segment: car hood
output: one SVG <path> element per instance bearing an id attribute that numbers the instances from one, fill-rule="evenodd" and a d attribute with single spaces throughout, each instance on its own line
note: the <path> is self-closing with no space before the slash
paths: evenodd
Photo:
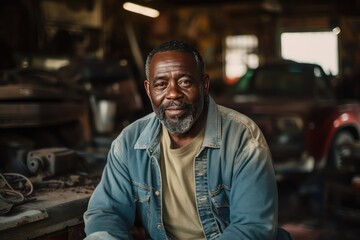
<path id="1" fill-rule="evenodd" d="M 271 115 L 288 114 L 292 114 L 307 115 L 311 111 L 315 109 L 326 108 L 331 108 L 336 106 L 336 102 L 332 100 L 319 100 L 315 101 L 314 99 L 301 99 L 283 98 L 265 97 L 253 95 L 235 95 L 231 98 L 227 97 L 221 98 L 216 99 L 218 104 L 234 109 L 238 111 L 247 115 Z"/>

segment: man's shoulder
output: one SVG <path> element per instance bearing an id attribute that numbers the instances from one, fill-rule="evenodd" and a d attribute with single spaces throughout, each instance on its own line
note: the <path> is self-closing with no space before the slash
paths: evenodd
<path id="1" fill-rule="evenodd" d="M 126 134 L 133 134 L 136 132 L 140 133 L 139 134 L 146 128 L 150 127 L 155 124 L 156 120 L 157 120 L 156 117 L 155 113 L 152 112 L 136 120 L 128 125 L 123 129 L 121 133 Z"/>
<path id="2" fill-rule="evenodd" d="M 218 110 L 222 118 L 229 121 L 233 121 L 238 123 L 247 124 L 254 124 L 253 120 L 251 118 L 244 114 L 235 110 L 221 105 L 217 105 Z"/>
<path id="3" fill-rule="evenodd" d="M 225 125 L 229 127 L 234 129 L 238 128 L 239 130 L 241 129 L 245 131 L 249 131 L 253 134 L 256 135 L 261 131 L 258 126 L 253 119 L 246 115 L 233 109 L 219 105 L 218 106 L 218 110 L 221 116 L 222 125 L 225 126 Z"/>

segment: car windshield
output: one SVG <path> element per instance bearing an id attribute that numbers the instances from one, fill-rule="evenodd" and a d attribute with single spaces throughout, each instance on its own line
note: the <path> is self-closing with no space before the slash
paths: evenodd
<path id="1" fill-rule="evenodd" d="M 312 94 L 312 90 L 314 78 L 312 71 L 304 71 L 304 68 L 284 66 L 280 67 L 266 67 L 260 68 L 256 70 L 250 70 L 238 83 L 236 87 L 236 93 L 249 94 L 264 95 L 268 96 L 291 97 L 307 97 Z"/>

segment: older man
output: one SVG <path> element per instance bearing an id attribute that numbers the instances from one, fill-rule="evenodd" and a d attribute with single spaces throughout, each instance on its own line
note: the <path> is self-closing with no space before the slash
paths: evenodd
<path id="1" fill-rule="evenodd" d="M 123 130 L 113 143 L 108 155 L 108 161 L 103 173 L 101 181 L 94 192 L 89 203 L 88 209 L 84 215 L 86 232 L 89 239 L 131 239 L 129 232 L 134 223 L 137 214 L 149 239 L 242 239 L 261 240 L 277 238 L 277 214 L 278 210 L 277 189 L 270 151 L 260 130 L 249 118 L 233 110 L 217 105 L 209 95 L 209 77 L 205 72 L 204 62 L 196 49 L 182 41 L 169 41 L 153 49 L 147 57 L 145 88 L 151 102 L 154 112 L 136 121 Z"/>

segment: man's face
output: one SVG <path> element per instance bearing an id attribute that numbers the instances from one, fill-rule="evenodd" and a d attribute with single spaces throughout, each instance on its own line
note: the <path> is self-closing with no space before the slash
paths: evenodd
<path id="1" fill-rule="evenodd" d="M 145 81 L 145 87 L 152 104 L 153 109 L 157 116 L 163 123 L 170 133 L 183 134 L 189 131 L 203 112 L 204 106 L 204 96 L 208 93 L 209 79 L 207 75 L 201 76 L 200 71 L 192 54 L 184 52 L 169 51 L 167 52 L 160 52 L 155 54 L 152 59 L 149 68 L 149 79 Z"/>

